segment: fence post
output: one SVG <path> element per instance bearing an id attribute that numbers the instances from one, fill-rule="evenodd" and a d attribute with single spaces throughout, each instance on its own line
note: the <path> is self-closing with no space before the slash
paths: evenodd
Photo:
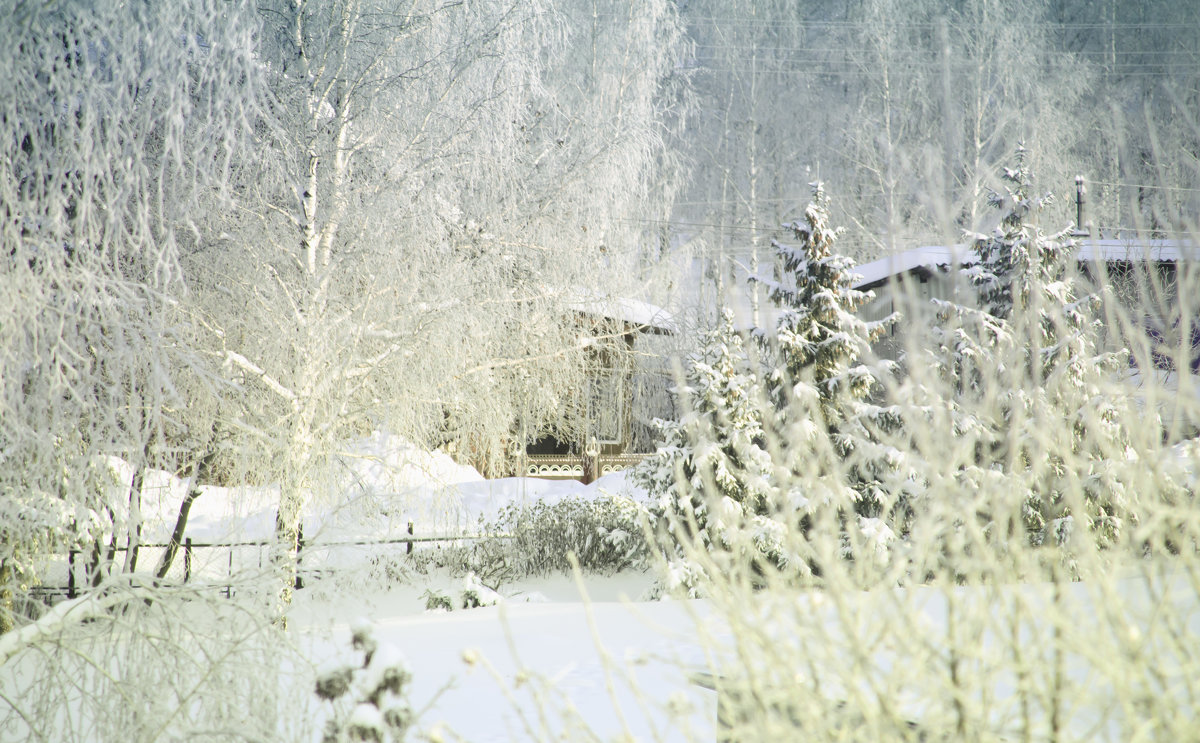
<path id="1" fill-rule="evenodd" d="M 68 598 L 73 600 L 76 596 L 75 569 L 75 561 L 76 549 L 69 550 L 68 565 Z"/>
<path id="2" fill-rule="evenodd" d="M 304 546 L 303 526 L 301 523 L 298 527 L 297 537 L 296 558 L 296 570 L 294 584 L 295 589 L 303 589 L 303 580 L 301 576 L 301 553 Z"/>
<path id="3" fill-rule="evenodd" d="M 407 532 L 410 537 L 414 534 L 414 523 L 411 518 L 407 523 Z M 411 554 L 413 550 L 413 543 L 411 540 L 406 543 L 406 554 Z"/>
<path id="4" fill-rule="evenodd" d="M 188 537 L 185 541 L 185 559 L 184 563 L 185 567 L 184 583 L 189 582 L 192 565 L 193 549 L 192 538 Z"/>

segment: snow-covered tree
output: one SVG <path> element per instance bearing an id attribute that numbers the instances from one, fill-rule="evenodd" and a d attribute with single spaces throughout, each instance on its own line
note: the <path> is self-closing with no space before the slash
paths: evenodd
<path id="1" fill-rule="evenodd" d="M 807 573 L 808 566 L 796 546 L 796 536 L 811 527 L 815 514 L 831 503 L 835 521 L 858 516 L 858 537 L 870 530 L 874 541 L 889 539 L 890 529 L 876 519 L 892 502 L 882 481 L 909 478 L 891 473 L 901 467 L 893 450 L 878 439 L 878 430 L 891 430 L 899 417 L 868 399 L 880 372 L 864 365 L 870 346 L 894 319 L 866 323 L 855 313 L 872 295 L 853 289 L 852 261 L 833 250 L 838 232 L 829 223 L 828 203 L 822 185 L 816 182 L 803 225 L 790 225 L 799 246 L 776 244 L 783 280 L 760 279 L 779 312 L 772 332 L 757 331 L 769 362 L 764 368 L 751 366 L 727 315 L 723 327 L 707 338 L 706 349 L 716 362 L 693 362 L 684 391 L 693 411 L 680 424 L 665 426 L 666 443 L 638 474 L 650 491 L 661 496 L 663 511 L 676 517 L 672 525 L 700 530 L 702 544 L 720 547 L 776 568 Z"/>
<path id="2" fill-rule="evenodd" d="M 829 204 L 822 183 L 813 183 L 813 200 L 805 210 L 805 222 L 788 225 L 799 244 L 775 243 L 782 281 L 759 279 L 768 285 L 769 297 L 780 310 L 768 339 L 776 361 L 767 386 L 779 412 L 778 430 L 786 432 L 788 468 L 793 473 L 810 470 L 847 472 L 850 490 L 845 493 L 862 516 L 875 516 L 880 509 L 880 467 L 886 468 L 887 452 L 874 449 L 870 427 L 887 424 L 886 412 L 868 399 L 884 370 L 867 366 L 871 343 L 880 337 L 895 318 L 867 322 L 856 313 L 874 295 L 854 289 L 853 261 L 834 249 L 840 230 L 830 225 Z M 833 447 L 805 444 L 828 436 Z M 832 455 L 834 460 L 821 462 L 821 457 Z"/>
<path id="3" fill-rule="evenodd" d="M 584 385 L 588 349 L 580 340 L 579 287 L 595 287 L 597 275 L 621 277 L 630 286 L 640 260 L 629 216 L 651 208 L 661 193 L 664 101 L 678 35 L 670 4 L 613 2 L 612 25 L 593 25 L 590 15 L 518 0 L 488 0 L 468 5 L 421 1 L 263 2 L 259 52 L 272 101 L 257 120 L 261 146 L 246 152 L 230 179 L 240 198 L 239 209 L 212 214 L 185 266 L 204 348 L 222 367 L 227 384 L 211 403 L 231 466 L 280 484 L 277 563 L 288 573 L 304 501 L 327 493 L 336 475 L 333 456 L 339 443 L 381 426 L 424 446 L 441 446 L 487 471 L 519 440 L 570 425 L 562 411 Z"/>
<path id="4" fill-rule="evenodd" d="M 771 302 L 780 310 L 768 340 L 778 356 L 777 368 L 771 377 L 771 391 L 777 405 L 816 396 L 824 426 L 833 427 L 844 417 L 846 401 L 866 398 L 876 380 L 874 374 L 860 362 L 869 353 L 869 344 L 885 333 L 888 322 L 866 322 L 857 316 L 857 310 L 874 295 L 854 289 L 853 261 L 833 249 L 841 230 L 830 225 L 829 202 L 822 183 L 812 183 L 813 199 L 805 209 L 804 222 L 787 225 L 798 245 L 775 242 L 782 282 L 758 277 L 756 281 L 766 284 Z"/>
<path id="5" fill-rule="evenodd" d="M 225 180 L 231 154 L 247 144 L 252 132 L 244 124 L 258 100 L 245 93 L 259 73 L 253 54 L 254 19 L 247 3 L 172 0 L 148 4 L 6 3 L 0 33 L 0 65 L 5 71 L 4 95 L 0 97 L 0 322 L 0 593 L 0 631 L 11 621 L 10 587 L 34 583 L 36 564 L 63 546 L 90 547 L 97 580 L 111 562 L 116 542 L 137 544 L 139 476 L 117 484 L 105 458 L 120 457 L 139 471 L 150 465 L 175 469 L 168 442 L 189 435 L 177 413 L 183 406 L 176 385 L 180 368 L 199 360 L 176 336 L 181 254 L 204 207 L 230 208 Z M 123 566 L 131 569 L 136 548 Z"/>
<path id="6" fill-rule="evenodd" d="M 901 360 L 905 373 L 887 388 L 885 401 L 900 423 L 889 430 L 876 430 L 878 441 L 891 448 L 897 463 L 885 492 L 900 508 L 891 513 L 891 528 L 916 550 L 909 572 L 916 577 L 935 575 L 946 568 L 942 556 L 961 553 L 991 518 L 992 504 L 1009 494 L 1011 486 L 995 453 L 1004 430 L 1001 402 L 1009 383 L 1005 378 L 1007 364 L 1017 351 L 1012 334 L 1004 322 L 977 307 L 977 293 L 964 276 L 952 298 L 931 300 L 904 294 L 904 286 L 895 288 L 904 311 L 924 323 L 916 328 Z"/>
<path id="7" fill-rule="evenodd" d="M 654 455 L 643 461 L 634 472 L 634 479 L 656 499 L 658 515 L 675 539 L 691 540 L 709 549 L 745 549 L 748 541 L 737 536 L 748 529 L 768 534 L 777 531 L 765 523 L 777 515 L 773 501 L 772 460 L 765 443 L 763 419 L 766 408 L 761 371 L 735 327 L 732 311 L 724 310 L 719 326 L 705 335 L 699 352 L 688 360 L 688 370 L 682 386 L 677 391 L 684 413 L 680 421 L 659 421 L 663 441 Z M 751 547 L 751 558 L 778 562 L 779 547 L 765 543 Z"/>
<path id="8" fill-rule="evenodd" d="M 1127 491 L 1120 473 L 1128 454 L 1128 438 L 1121 419 L 1121 402 L 1105 390 L 1107 380 L 1123 366 L 1123 354 L 1098 351 L 1098 295 L 1082 295 L 1074 264 L 1077 245 L 1070 236 L 1074 226 L 1050 235 L 1042 232 L 1036 218 L 1052 195 L 1035 193 L 1020 149 L 1015 169 L 1005 171 L 1005 181 L 1011 185 L 990 200 L 1006 214 L 993 234 L 976 242 L 981 262 L 975 277 L 989 313 L 1008 322 L 1022 349 L 1014 369 L 1022 383 L 1004 413 L 1009 432 L 1006 443 L 1008 462 L 1027 470 L 1032 487 L 1022 515 L 1033 540 L 1063 539 L 1072 519 L 1104 540 L 1118 539 L 1135 515 L 1135 494 Z M 1069 424 L 1052 428 L 1064 440 L 1047 440 L 1039 422 L 1060 417 Z"/>
<path id="9" fill-rule="evenodd" d="M 1003 213 L 992 234 L 975 236 L 978 263 L 964 270 L 977 292 L 982 309 L 949 302 L 939 303 L 935 343 L 925 362 L 939 371 L 954 435 L 971 446 L 971 458 L 964 461 L 963 475 L 969 482 L 1000 475 L 1011 493 L 1019 493 L 1020 504 L 992 504 L 989 515 L 1006 534 L 1019 527 L 1036 543 L 1066 540 L 1075 522 L 1104 541 L 1116 540 L 1134 517 L 1134 494 L 1127 491 L 1121 472 L 1128 455 L 1128 434 L 1123 427 L 1121 403 L 1106 388 L 1121 364 L 1120 355 L 1098 351 L 1097 295 L 1081 296 L 1074 262 L 1077 247 L 1068 230 L 1044 234 L 1037 218 L 1052 195 L 1034 193 L 1023 150 L 1018 150 L 1015 168 L 1005 170 L 1006 189 L 991 196 L 991 203 Z M 1065 425 L 1045 425 L 1048 420 L 1065 421 Z"/>

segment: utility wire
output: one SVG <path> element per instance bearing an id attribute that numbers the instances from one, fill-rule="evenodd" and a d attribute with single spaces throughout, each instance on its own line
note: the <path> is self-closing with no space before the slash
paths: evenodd
<path id="1" fill-rule="evenodd" d="M 1121 183 L 1116 182 L 1098 181 L 1090 180 L 1085 177 L 1085 181 L 1086 185 L 1111 186 L 1121 188 L 1151 190 L 1185 192 L 1200 193 L 1200 188 L 1158 185 Z"/>
<path id="2" fill-rule="evenodd" d="M 694 45 L 695 50 L 728 51 L 741 51 L 767 53 L 854 54 L 874 54 L 880 51 L 880 47 L 870 47 L 852 48 L 841 46 L 837 47 L 793 46 L 712 44 L 699 43 Z M 1192 49 L 1167 49 L 1119 50 L 1115 52 L 1103 50 L 1038 49 L 1038 53 L 1072 57 L 1089 56 L 1097 56 L 1105 58 L 1135 56 L 1172 57 L 1177 56 L 1193 59 L 1200 56 L 1200 50 Z M 897 54 L 910 53 L 914 55 L 941 54 L 938 50 L 927 48 L 898 46 L 887 51 Z"/>
<path id="3" fill-rule="evenodd" d="M 767 28 L 771 29 L 844 28 L 878 28 L 878 23 L 868 19 L 835 21 L 807 20 L 797 19 L 791 22 L 776 18 L 766 19 L 756 19 L 743 16 L 697 16 L 683 15 L 683 21 L 690 23 L 708 23 L 719 28 Z M 1050 22 L 1011 22 L 1003 24 L 1004 28 L 1044 31 L 1065 30 L 1125 30 L 1138 31 L 1168 29 L 1185 31 L 1184 24 L 1177 22 L 1110 23 L 1106 22 Z M 889 28 L 912 28 L 924 30 L 941 28 L 943 21 L 916 21 L 888 20 Z M 963 23 L 947 18 L 945 22 L 952 28 L 964 27 Z M 620 19 L 619 15 L 613 15 L 613 20 Z"/>

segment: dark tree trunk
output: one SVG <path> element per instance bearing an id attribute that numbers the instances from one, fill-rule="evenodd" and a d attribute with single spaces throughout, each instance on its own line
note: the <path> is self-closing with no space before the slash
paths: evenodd
<path id="1" fill-rule="evenodd" d="M 161 580 L 167 575 L 182 543 L 192 502 L 202 493 L 199 489 L 199 483 L 206 478 L 210 471 L 215 454 L 215 449 L 210 449 L 199 461 L 187 494 L 180 506 L 173 532 L 156 571 L 156 577 Z"/>
<path id="2" fill-rule="evenodd" d="M 131 573 L 135 571 L 139 554 L 142 525 L 141 503 L 145 471 L 145 466 L 139 466 L 134 473 L 131 484 L 130 493 L 130 506 L 129 511 L 131 522 L 128 537 L 124 572 Z"/>
<path id="3" fill-rule="evenodd" d="M 91 559 L 87 568 L 88 582 L 93 587 L 98 587 L 105 577 L 111 573 L 113 561 L 115 557 L 117 545 L 117 535 L 115 527 L 106 550 L 102 542 L 98 539 L 93 543 Z M 115 517 L 111 509 L 106 509 L 111 523 L 115 521 Z"/>
<path id="4" fill-rule="evenodd" d="M 0 559 L 0 636 L 14 628 L 15 620 L 15 602 L 11 583 L 13 579 L 12 570 L 8 564 Z"/>

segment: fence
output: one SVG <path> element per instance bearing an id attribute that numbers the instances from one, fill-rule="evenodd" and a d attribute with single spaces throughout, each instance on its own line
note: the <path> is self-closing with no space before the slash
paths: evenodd
<path id="1" fill-rule="evenodd" d="M 409 520 L 406 535 L 387 539 L 367 539 L 306 542 L 302 534 L 298 543 L 295 588 L 303 588 L 305 577 L 322 573 L 321 568 L 310 568 L 306 573 L 302 567 L 306 551 L 351 547 L 379 547 L 403 545 L 405 555 L 411 555 L 416 544 L 466 541 L 487 538 L 510 538 L 508 534 L 489 534 L 419 535 L 415 533 L 413 522 Z M 263 568 L 263 550 L 276 543 L 269 539 L 230 541 L 197 541 L 187 537 L 175 548 L 182 552 L 182 583 L 186 584 L 192 581 L 198 561 L 198 554 L 206 550 L 226 550 L 225 581 L 215 583 L 226 597 L 233 597 L 235 556 L 236 551 L 253 548 L 257 554 L 257 568 Z M 87 564 L 89 560 L 96 561 L 89 552 L 72 548 L 67 555 L 65 585 L 44 585 L 32 587 L 30 593 L 47 600 L 76 598 L 87 589 L 89 582 L 95 575 Z M 114 565 L 116 553 L 128 553 L 129 547 L 105 548 L 105 563 Z M 171 545 L 164 543 L 142 543 L 135 546 L 140 550 L 168 549 Z M 179 578 L 179 569 L 173 566 L 172 572 Z M 240 558 L 238 562 L 244 567 L 245 560 Z M 209 561 L 207 565 L 211 568 L 213 563 Z M 84 576 L 78 575 L 82 568 Z"/>

